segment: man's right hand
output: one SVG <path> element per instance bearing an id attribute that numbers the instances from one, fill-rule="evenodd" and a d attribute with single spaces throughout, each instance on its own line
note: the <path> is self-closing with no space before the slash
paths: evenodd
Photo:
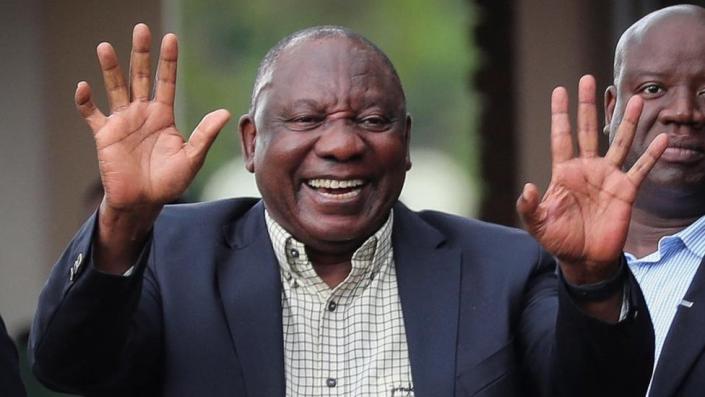
<path id="1" fill-rule="evenodd" d="M 85 82 L 80 82 L 76 88 L 75 101 L 78 110 L 92 130 L 96 143 L 100 174 L 105 192 L 99 211 L 99 222 L 94 249 L 94 258 L 99 270 L 117 274 L 124 273 L 135 261 L 154 222 L 164 204 L 179 198 L 188 187 L 203 163 L 206 153 L 220 130 L 231 116 L 224 108 L 205 115 L 187 142 L 176 128 L 173 113 L 176 82 L 176 69 L 178 53 L 176 35 L 166 34 L 162 41 L 154 93 L 154 97 L 150 99 L 150 52 L 151 33 L 145 24 L 137 24 L 133 31 L 129 89 L 120 69 L 116 53 L 110 43 L 100 43 L 96 49 L 104 80 L 111 113 L 108 117 L 96 107 L 91 97 L 91 87 Z"/>

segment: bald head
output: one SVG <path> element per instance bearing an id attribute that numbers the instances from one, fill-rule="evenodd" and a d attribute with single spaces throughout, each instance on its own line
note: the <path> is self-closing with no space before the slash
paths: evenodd
<path id="1" fill-rule="evenodd" d="M 626 56 L 626 52 L 633 46 L 641 44 L 647 38 L 650 33 L 669 34 L 661 29 L 672 29 L 679 30 L 681 24 L 686 23 L 693 23 L 705 25 L 705 8 L 694 5 L 676 5 L 655 11 L 645 16 L 629 27 L 621 36 L 616 47 L 614 61 L 614 81 L 617 86 L 622 75 L 624 60 Z"/>
<path id="2" fill-rule="evenodd" d="M 662 9 L 648 15 L 636 22 L 620 38 L 615 54 L 614 84 L 608 88 L 605 94 L 605 116 L 611 141 L 615 139 L 628 102 L 633 95 L 641 98 L 642 106 L 631 146 L 624 164 L 625 168 L 631 168 L 656 137 L 664 132 L 668 137 L 668 147 L 650 172 L 642 185 L 635 205 L 646 213 L 655 214 L 661 219 L 698 217 L 705 213 L 705 123 L 705 9 L 694 5 L 681 5 Z"/>
<path id="3" fill-rule="evenodd" d="M 349 29 L 339 26 L 326 25 L 324 26 L 316 26 L 304 29 L 293 33 L 280 40 L 275 46 L 270 49 L 262 60 L 258 68 L 253 88 L 249 114 L 254 115 L 257 105 L 257 101 L 262 90 L 264 89 L 271 83 L 273 71 L 276 65 L 287 51 L 305 42 L 326 39 L 343 39 L 354 43 L 360 47 L 373 53 L 381 60 L 390 73 L 396 84 L 398 84 L 402 95 L 402 99 L 405 101 L 404 95 L 400 79 L 395 68 L 390 60 L 382 50 L 369 40 L 363 36 Z"/>

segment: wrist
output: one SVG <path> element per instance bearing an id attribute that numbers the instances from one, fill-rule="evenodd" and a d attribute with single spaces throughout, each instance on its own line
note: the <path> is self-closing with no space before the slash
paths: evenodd
<path id="1" fill-rule="evenodd" d="M 135 240 L 139 239 L 148 233 L 164 205 L 149 206 L 145 205 L 132 207 L 129 209 L 118 209 L 110 206 L 104 199 L 101 203 L 98 210 L 98 215 L 99 229 L 102 234 L 109 234 L 112 238 L 116 238 L 128 240 Z"/>
<path id="2" fill-rule="evenodd" d="M 572 280 L 568 278 L 564 272 L 564 268 L 560 267 L 560 275 L 568 292 L 573 298 L 584 301 L 602 301 L 614 296 L 623 290 L 625 280 L 627 275 L 626 265 L 622 257 L 617 263 L 616 270 L 612 270 L 610 274 L 606 277 L 602 277 L 596 281 L 585 283 L 576 283 Z"/>
<path id="3" fill-rule="evenodd" d="M 98 212 L 98 223 L 93 246 L 95 263 L 96 267 L 101 271 L 114 274 L 122 274 L 133 265 L 144 245 L 162 206 L 157 208 L 149 207 L 136 208 L 132 210 L 117 210 L 110 207 L 103 200 Z"/>
<path id="4" fill-rule="evenodd" d="M 623 258 L 621 256 L 614 260 L 606 263 L 581 262 L 575 263 L 568 262 L 558 259 L 557 261 L 562 275 L 565 281 L 574 285 L 582 285 L 599 283 L 612 278 L 621 271 Z"/>

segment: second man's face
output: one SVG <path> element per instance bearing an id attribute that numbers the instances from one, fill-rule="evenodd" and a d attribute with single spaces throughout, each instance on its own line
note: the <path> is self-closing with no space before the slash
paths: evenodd
<path id="1" fill-rule="evenodd" d="M 646 184 L 660 186 L 677 191 L 705 190 L 705 25 L 696 18 L 671 17 L 642 32 L 640 36 L 629 41 L 624 49 L 614 106 L 614 116 L 611 121 L 611 139 L 616 132 L 627 101 L 633 95 L 640 95 L 645 101 L 632 147 L 625 165 L 630 167 L 646 149 L 655 136 L 661 133 L 668 133 L 669 146 L 649 175 Z"/>

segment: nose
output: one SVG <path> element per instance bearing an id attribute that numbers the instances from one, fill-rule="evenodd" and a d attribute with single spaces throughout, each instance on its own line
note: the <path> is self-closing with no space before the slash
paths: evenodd
<path id="1" fill-rule="evenodd" d="M 357 130 L 351 121 L 344 119 L 340 119 L 327 122 L 325 128 L 323 128 L 314 148 L 316 155 L 322 158 L 339 162 L 347 162 L 357 160 L 361 158 L 365 150 L 366 145 L 363 139 L 360 135 L 361 131 Z"/>
<path id="2" fill-rule="evenodd" d="M 688 124 L 699 126 L 705 124 L 705 115 L 703 111 L 704 100 L 701 96 L 686 89 L 682 89 L 675 93 L 669 104 L 662 110 L 661 115 L 662 121 L 665 123 Z"/>

